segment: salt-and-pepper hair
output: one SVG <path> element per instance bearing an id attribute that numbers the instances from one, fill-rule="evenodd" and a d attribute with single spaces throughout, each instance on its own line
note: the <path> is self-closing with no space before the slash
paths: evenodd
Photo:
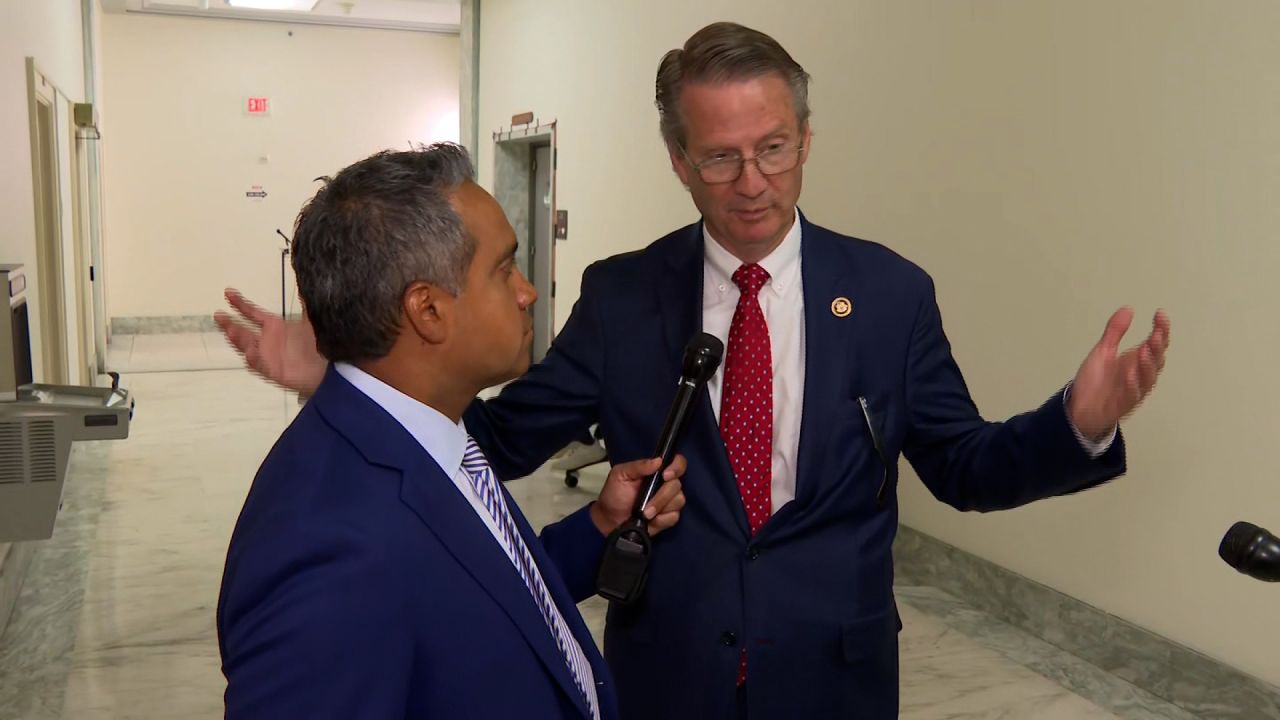
<path id="1" fill-rule="evenodd" d="M 297 217 L 292 245 L 292 261 L 303 306 L 314 329 L 318 351 L 332 362 L 353 362 L 386 356 L 398 336 L 404 293 L 413 282 L 426 282 L 458 295 L 476 249 L 450 199 L 458 188 L 475 177 L 467 150 L 453 143 L 440 143 L 408 151 L 383 151 L 353 164 L 328 179 Z"/>

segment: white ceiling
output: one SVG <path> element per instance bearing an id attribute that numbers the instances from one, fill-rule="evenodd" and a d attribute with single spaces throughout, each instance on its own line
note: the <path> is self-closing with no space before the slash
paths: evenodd
<path id="1" fill-rule="evenodd" d="M 456 34 L 459 30 L 461 10 L 459 0 L 319 0 L 314 9 L 306 13 L 252 10 L 229 7 L 224 0 L 102 0 L 105 12 L 175 15 L 192 17 L 229 18 L 248 20 L 407 30 Z"/>

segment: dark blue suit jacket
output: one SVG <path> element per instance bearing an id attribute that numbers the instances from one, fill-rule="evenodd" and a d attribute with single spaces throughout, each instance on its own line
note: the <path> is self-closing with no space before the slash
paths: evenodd
<path id="1" fill-rule="evenodd" d="M 539 611 L 518 573 L 479 517 L 430 455 L 385 411 L 331 368 L 316 394 L 281 437 L 256 476 L 230 544 L 217 616 L 226 687 L 226 715 L 231 718 L 590 718 L 589 712 Z M 508 504 L 558 606 L 593 667 L 603 718 L 617 718 L 614 689 L 607 669 L 574 603 L 592 594 L 593 575 L 604 542 L 585 509 L 544 530 L 541 544 L 508 495 Z"/>
<path id="2" fill-rule="evenodd" d="M 961 510 L 995 510 L 1084 489 L 1124 472 L 1123 439 L 1097 460 L 1088 457 L 1071 431 L 1059 391 L 1035 411 L 996 424 L 980 417 L 949 349 L 928 274 L 882 246 L 833 233 L 802 219 L 802 272 L 805 308 L 805 386 L 795 499 L 774 515 L 753 539 L 705 389 L 679 448 L 690 460 L 684 487 L 688 503 L 678 526 L 656 538 L 647 596 L 636 607 L 611 607 L 605 637 L 605 654 L 613 670 L 624 718 L 634 720 L 732 717 L 739 650 L 749 650 L 748 701 L 752 718 L 893 718 L 898 711 L 897 631 L 891 548 L 897 527 L 897 459 L 903 453 L 935 496 Z M 465 421 L 502 478 L 525 476 L 592 423 L 598 422 L 613 462 L 651 456 L 675 389 L 684 345 L 701 327 L 703 244 L 701 225 L 694 224 L 664 237 L 645 249 L 593 264 L 583 275 L 581 297 L 547 357 L 496 399 L 469 407 Z M 876 452 L 858 397 L 865 397 L 884 444 L 885 464 Z M 830 308 L 838 296 L 851 300 L 852 314 L 838 318 Z M 876 499 L 888 465 L 889 481 L 883 504 Z"/>

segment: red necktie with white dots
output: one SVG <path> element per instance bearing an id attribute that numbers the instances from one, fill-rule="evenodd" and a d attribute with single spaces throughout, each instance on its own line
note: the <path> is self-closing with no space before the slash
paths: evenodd
<path id="1" fill-rule="evenodd" d="M 742 291 L 730 327 L 725 367 L 720 422 L 722 437 L 741 495 L 753 536 L 771 515 L 771 498 L 773 419 L 772 397 L 773 393 L 771 345 L 766 322 L 757 294 L 770 277 L 767 271 L 756 264 L 745 264 L 735 272 L 732 279 Z M 741 654 L 738 684 L 745 682 L 746 656 L 745 646 Z"/>

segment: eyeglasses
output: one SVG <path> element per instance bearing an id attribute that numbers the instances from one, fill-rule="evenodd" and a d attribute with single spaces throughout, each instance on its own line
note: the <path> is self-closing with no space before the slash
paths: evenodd
<path id="1" fill-rule="evenodd" d="M 795 168 L 804 149 L 803 143 L 795 145 L 779 142 L 770 145 L 753 157 L 744 157 L 736 154 L 718 153 L 701 162 L 694 162 L 682 145 L 681 150 L 686 160 L 705 184 L 722 184 L 736 181 L 740 176 L 747 162 L 754 162 L 762 175 L 774 175 L 786 172 Z"/>

